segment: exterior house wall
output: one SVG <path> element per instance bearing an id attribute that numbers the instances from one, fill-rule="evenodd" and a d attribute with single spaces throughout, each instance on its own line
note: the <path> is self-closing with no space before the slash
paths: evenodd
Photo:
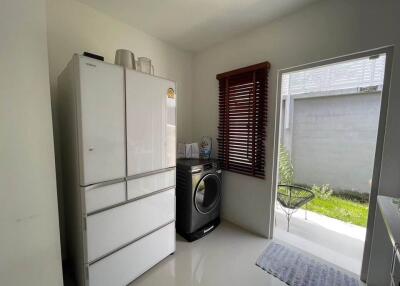
<path id="1" fill-rule="evenodd" d="M 311 185 L 329 184 L 335 190 L 350 190 L 369 194 L 371 188 L 370 183 L 372 176 L 380 108 L 381 93 L 371 93 L 346 94 L 330 96 L 296 98 L 292 101 L 293 107 L 291 116 L 293 119 L 289 129 L 284 129 L 284 137 L 290 137 L 284 139 L 283 142 L 291 145 L 285 145 L 291 154 L 295 177 L 295 183 Z"/>

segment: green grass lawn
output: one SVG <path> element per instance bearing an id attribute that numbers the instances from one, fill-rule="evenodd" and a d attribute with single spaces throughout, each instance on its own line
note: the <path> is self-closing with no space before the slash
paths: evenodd
<path id="1" fill-rule="evenodd" d="M 309 210 L 326 216 L 357 225 L 364 227 L 366 227 L 367 223 L 368 209 L 368 204 L 344 199 L 335 196 L 331 196 L 325 199 L 317 197 L 307 204 L 307 210 Z M 305 208 L 305 206 L 302 207 Z"/>

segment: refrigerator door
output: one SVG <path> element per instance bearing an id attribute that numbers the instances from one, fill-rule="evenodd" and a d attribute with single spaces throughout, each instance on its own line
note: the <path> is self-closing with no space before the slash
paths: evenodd
<path id="1" fill-rule="evenodd" d="M 109 254 L 122 247 L 146 235 L 168 223 L 175 220 L 175 190 L 171 189 L 166 191 L 134 201 L 133 201 L 87 217 L 87 254 L 88 262 L 90 263 L 104 256 Z"/>
<path id="2" fill-rule="evenodd" d="M 175 224 L 172 223 L 142 238 L 136 242 L 128 245 L 122 249 L 89 266 L 89 277 L 90 285 L 101 286 L 120 286 L 131 285 L 131 282 L 166 257 L 175 251 Z M 164 283 L 160 283 L 157 285 L 164 285 Z"/>
<path id="3" fill-rule="evenodd" d="M 124 72 L 122 67 L 106 63 L 85 57 L 76 56 L 79 73 L 75 73 L 79 76 L 77 91 L 79 138 L 80 142 L 79 146 L 80 162 L 80 184 L 84 186 L 95 183 L 125 177 L 126 170 L 125 147 L 125 108 L 124 85 Z"/>
<path id="4" fill-rule="evenodd" d="M 131 70 L 126 70 L 126 99 L 127 121 L 127 168 L 128 176 L 144 173 L 175 166 L 176 152 L 176 106 L 175 83 L 171 81 Z"/>

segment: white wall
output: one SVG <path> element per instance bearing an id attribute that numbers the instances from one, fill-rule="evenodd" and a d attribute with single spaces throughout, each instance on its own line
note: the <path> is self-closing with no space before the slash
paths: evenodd
<path id="1" fill-rule="evenodd" d="M 136 57 L 143 56 L 151 58 L 155 68 L 155 75 L 171 79 L 177 82 L 178 95 L 177 99 L 178 121 L 178 140 L 191 140 L 191 111 L 192 75 L 192 53 L 181 51 L 162 41 L 129 26 L 82 3 L 72 0 L 47 0 L 48 36 L 51 92 L 52 96 L 56 95 L 57 77 L 64 68 L 74 53 L 81 53 L 87 51 L 99 54 L 105 57 L 105 61 L 114 62 L 115 51 L 121 47 L 133 51 Z"/>
<path id="2" fill-rule="evenodd" d="M 272 153 L 275 97 L 276 93 L 277 70 L 283 68 L 290 67 L 346 53 L 346 49 L 339 45 L 351 42 L 352 34 L 356 33 L 357 25 L 352 12 L 343 1 L 339 5 L 334 1 L 328 2 L 324 1 L 251 32 L 209 49 L 196 55 L 194 61 L 194 86 L 193 105 L 197 108 L 193 109 L 193 135 L 195 140 L 206 134 L 217 138 L 218 108 L 218 99 L 216 74 L 268 60 L 271 64 L 271 69 L 269 79 L 268 117 L 266 151 L 266 180 L 257 179 L 224 171 L 224 178 L 222 212 L 223 217 L 254 232 L 267 236 L 269 222 L 268 215 L 271 196 L 270 184 L 272 173 Z M 345 35 L 338 33 L 346 29 L 350 30 L 350 35 Z M 338 21 L 337 13 L 336 12 L 340 11 L 342 21 Z M 336 45 L 332 45 L 332 35 L 336 35 L 335 39 Z M 202 110 L 207 110 L 207 116 L 202 116 Z M 351 45 L 350 50 L 356 50 L 355 45 Z M 253 188 L 247 187 L 250 183 Z"/>
<path id="3" fill-rule="evenodd" d="M 54 107 L 57 96 L 57 78 L 74 53 L 92 52 L 104 56 L 106 62 L 114 62 L 115 51 L 120 48 L 128 49 L 134 52 L 136 57 L 143 56 L 151 58 L 154 65 L 156 75 L 177 81 L 177 136 L 179 141 L 190 141 L 192 136 L 192 118 L 191 114 L 192 96 L 192 54 L 181 51 L 143 32 L 125 24 L 86 5 L 73 0 L 47 0 L 48 34 L 48 40 L 51 93 Z M 59 195 L 60 214 L 63 254 L 65 254 L 63 211 L 62 197 Z M 55 129 L 56 155 L 58 159 L 58 137 L 57 119 L 54 115 Z M 57 159 L 58 188 L 60 192 L 61 185 L 60 165 Z"/>
<path id="4" fill-rule="evenodd" d="M 62 285 L 61 262 L 57 205 L 53 139 L 49 86 L 45 4 L 45 0 L 1 0 L 0 19 L 0 128 L 1 132 L 0 149 L 0 230 L 0 285 L 27 286 Z"/>
<path id="5" fill-rule="evenodd" d="M 312 96 L 291 96 L 289 122 L 289 128 L 284 128 L 284 116 L 281 126 L 285 138 L 280 142 L 285 140 L 290 142 L 285 145 L 291 156 L 294 172 L 294 184 L 304 184 L 309 186 L 327 184 L 335 191 L 352 191 L 368 195 L 371 190 L 371 181 L 373 172 L 378 125 L 381 103 L 381 92 L 367 93 L 349 93 L 343 92 L 338 95 L 331 94 L 327 96 L 317 92 Z"/>
<path id="6" fill-rule="evenodd" d="M 395 51 L 395 63 L 393 77 L 382 170 L 381 193 L 398 195 L 400 188 L 400 153 L 397 148 L 400 144 L 400 130 L 396 125 L 399 121 L 400 95 L 400 69 L 400 58 L 399 54 L 400 38 L 398 15 L 400 8 L 400 2 L 393 0 L 376 1 L 372 0 L 328 0 L 318 2 L 295 13 L 255 30 L 208 49 L 196 55 L 194 59 L 193 128 L 193 136 L 196 141 L 204 135 L 217 136 L 218 114 L 218 99 L 216 74 L 268 60 L 272 66 L 269 78 L 269 89 L 268 110 L 266 180 L 257 179 L 224 171 L 224 178 L 222 212 L 223 217 L 254 232 L 267 236 L 269 223 L 268 213 L 271 200 L 272 152 L 277 75 L 278 70 L 351 53 L 397 43 Z"/>

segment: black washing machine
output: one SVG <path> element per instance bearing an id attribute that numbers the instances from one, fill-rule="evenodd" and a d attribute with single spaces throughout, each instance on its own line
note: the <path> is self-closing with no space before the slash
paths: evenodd
<path id="1" fill-rule="evenodd" d="M 213 230 L 219 224 L 220 220 L 221 186 L 222 173 L 218 161 L 212 159 L 208 160 L 194 159 L 178 159 L 176 168 L 177 172 L 176 195 L 176 229 L 179 234 L 189 241 L 193 241 L 205 235 Z"/>

